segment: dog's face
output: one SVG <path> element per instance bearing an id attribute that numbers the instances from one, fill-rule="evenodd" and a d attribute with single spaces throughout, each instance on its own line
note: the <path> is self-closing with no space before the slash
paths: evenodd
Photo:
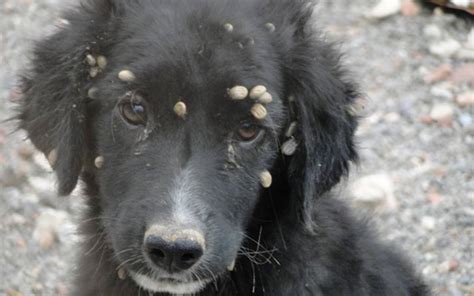
<path id="1" fill-rule="evenodd" d="M 91 119 L 94 143 L 97 147 L 94 155 L 103 157 L 104 164 L 96 173 L 100 187 L 102 206 L 106 230 L 117 256 L 129 273 L 147 275 L 150 279 L 175 282 L 197 280 L 193 274 L 200 277 L 202 283 L 223 272 L 234 263 L 247 223 L 262 190 L 261 175 L 270 169 L 279 152 L 280 127 L 287 121 L 280 95 L 281 87 L 276 69 L 267 65 L 254 54 L 257 45 L 247 48 L 239 48 L 232 35 L 222 27 L 220 39 L 227 41 L 202 50 L 199 43 L 190 43 L 191 35 L 177 40 L 175 44 L 150 45 L 144 50 L 134 47 L 134 43 L 124 39 L 119 46 L 128 49 L 126 55 L 108 55 L 108 60 L 122 62 L 109 64 L 103 78 L 93 86 L 97 89 L 94 99 L 87 104 L 90 110 L 99 110 Z M 173 229 L 173 233 L 192 231 L 196 236 L 183 235 L 178 239 L 198 241 L 202 254 L 195 254 L 191 251 L 177 250 L 184 256 L 198 257 L 190 268 L 182 268 L 176 262 L 153 262 L 155 253 L 165 251 L 163 246 L 149 247 L 149 236 L 167 240 L 167 229 Z M 116 75 L 125 69 L 135 78 L 130 81 L 123 81 Z M 255 106 L 266 109 L 267 115 L 258 119 L 252 111 Z M 174 288 L 169 284 L 166 292 L 181 293 L 182 283 Z M 271 94 L 272 101 L 260 102 L 254 93 L 260 96 Z M 182 50 L 173 50 L 181 43 L 189 47 Z M 209 37 L 200 41 L 209 43 L 216 37 Z M 137 36 L 141 32 L 134 32 L 136 40 L 147 36 Z M 261 68 L 253 67 L 257 63 L 263 63 Z M 174 256 L 171 254 L 158 254 L 158 256 Z M 110 81 L 114 81 L 114 86 L 110 88 Z M 202 30 L 212 30 L 203 26 Z M 276 73 L 271 76 L 265 73 Z"/>
<path id="2" fill-rule="evenodd" d="M 46 154 L 55 156 L 53 167 L 57 173 L 60 194 L 69 194 L 75 186 L 79 175 L 84 175 L 97 199 L 101 224 L 118 266 L 127 271 L 138 284 L 147 290 L 174 293 L 195 293 L 216 277 L 232 269 L 256 206 L 264 192 L 271 191 L 271 173 L 279 191 L 287 193 L 289 207 L 280 211 L 311 228 L 311 199 L 332 187 L 346 170 L 349 161 L 355 157 L 352 140 L 356 122 L 349 109 L 356 94 L 352 84 L 344 81 L 332 48 L 313 39 L 311 26 L 307 23 L 310 13 L 305 1 L 279 1 L 272 3 L 245 1 L 216 3 L 212 1 L 199 0 L 194 8 L 179 1 L 140 1 L 128 2 L 104 0 L 94 2 L 93 7 L 70 16 L 70 24 L 36 48 L 33 71 L 24 82 L 24 100 L 19 118 L 34 144 Z M 261 12 L 267 13 L 267 18 L 261 19 Z"/>

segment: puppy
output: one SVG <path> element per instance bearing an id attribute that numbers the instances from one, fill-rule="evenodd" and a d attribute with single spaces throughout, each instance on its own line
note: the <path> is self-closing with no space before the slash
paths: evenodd
<path id="1" fill-rule="evenodd" d="M 313 4 L 300 0 L 221 0 L 174 1 L 170 0 L 98 0 L 86 2 L 65 16 L 69 24 L 36 45 L 31 68 L 24 74 L 19 120 L 33 142 L 48 158 L 57 176 L 60 195 L 69 195 L 80 178 L 84 184 L 87 207 L 81 230 L 85 238 L 77 264 L 73 295 L 139 295 L 142 290 L 150 295 L 372 295 L 428 295 L 428 290 L 409 265 L 391 248 L 376 241 L 364 224 L 351 217 L 344 205 L 331 196 L 330 189 L 339 182 L 356 156 L 353 138 L 357 119 L 351 110 L 358 91 L 341 66 L 338 52 L 320 37 L 311 20 Z"/>

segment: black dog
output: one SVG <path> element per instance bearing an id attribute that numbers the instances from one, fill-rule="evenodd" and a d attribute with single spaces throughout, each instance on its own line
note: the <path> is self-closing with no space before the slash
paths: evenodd
<path id="1" fill-rule="evenodd" d="M 67 195 L 74 189 L 80 176 L 85 184 L 88 208 L 82 230 L 85 237 L 82 254 L 78 261 L 75 295 L 137 295 L 142 291 L 157 295 L 180 294 L 217 295 L 428 295 L 427 289 L 407 264 L 391 248 L 379 244 L 367 231 L 365 225 L 352 218 L 341 203 L 330 197 L 329 191 L 347 171 L 349 162 L 356 158 L 353 140 L 356 120 L 351 107 L 359 93 L 341 67 L 338 54 L 330 44 L 321 40 L 311 21 L 312 4 L 302 0 L 192 0 L 98 0 L 88 2 L 66 16 L 68 24 L 36 47 L 32 68 L 23 80 L 23 99 L 19 118 L 34 144 L 47 155 L 57 175 L 60 194 Z"/>

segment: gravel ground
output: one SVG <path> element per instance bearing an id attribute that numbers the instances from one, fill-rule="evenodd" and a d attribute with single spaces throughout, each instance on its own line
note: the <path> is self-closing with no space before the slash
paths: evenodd
<path id="1" fill-rule="evenodd" d="M 347 60 L 368 96 L 358 107 L 364 115 L 358 134 L 362 159 L 347 182 L 338 190 L 343 191 L 352 188 L 349 200 L 360 213 L 371 216 L 384 239 L 400 245 L 410 257 L 437 295 L 474 295 L 474 183 L 473 179 L 474 129 L 473 95 L 474 77 L 474 34 L 472 23 L 448 14 L 404 7 L 405 11 L 383 19 L 369 19 L 365 16 L 375 4 L 374 0 L 320 1 L 317 18 L 327 32 L 328 38 L 342 40 L 341 46 L 347 54 Z M 14 125 L 10 123 L 0 123 L 0 266 L 0 295 L 67 295 L 68 272 L 74 255 L 74 244 L 79 239 L 74 233 L 74 221 L 81 206 L 80 198 L 76 192 L 69 198 L 57 198 L 54 193 L 54 177 L 43 156 L 34 151 L 22 132 L 12 133 Z M 50 33 L 59 22 L 58 11 L 72 0 L 3 0 L 0 4 L 0 58 L 0 121 L 13 115 L 14 101 L 19 97 L 15 88 L 17 71 L 27 64 L 26 56 L 31 49 L 31 41 Z"/>

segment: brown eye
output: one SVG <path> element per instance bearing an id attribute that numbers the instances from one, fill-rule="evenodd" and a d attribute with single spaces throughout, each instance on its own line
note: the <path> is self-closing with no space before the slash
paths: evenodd
<path id="1" fill-rule="evenodd" d="M 129 123 L 133 125 L 146 125 L 146 109 L 144 105 L 141 101 L 140 97 L 134 96 L 131 98 L 123 101 L 120 106 L 120 111 L 124 119 Z"/>
<path id="2" fill-rule="evenodd" d="M 238 133 L 240 137 L 243 141 L 250 141 L 254 139 L 258 136 L 261 129 L 260 127 L 254 124 L 248 123 L 244 123 L 246 124 L 241 125 L 239 129 L 238 128 Z"/>

